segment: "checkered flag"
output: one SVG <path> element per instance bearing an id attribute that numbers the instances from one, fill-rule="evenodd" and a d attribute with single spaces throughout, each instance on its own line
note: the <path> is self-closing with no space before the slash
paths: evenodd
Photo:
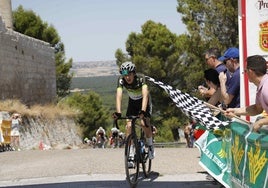
<path id="1" fill-rule="evenodd" d="M 203 101 L 198 99 L 198 98 L 190 96 L 188 93 L 184 93 L 177 89 L 175 90 L 169 85 L 167 85 L 150 77 L 146 76 L 147 79 L 155 84 L 156 84 L 162 88 L 168 93 L 170 97 L 175 103 L 177 107 L 181 109 L 183 113 L 184 113 L 189 117 L 193 118 L 194 119 L 210 130 L 220 129 L 223 128 L 229 124 L 228 122 L 221 121 L 213 115 L 210 109 L 205 105 Z"/>

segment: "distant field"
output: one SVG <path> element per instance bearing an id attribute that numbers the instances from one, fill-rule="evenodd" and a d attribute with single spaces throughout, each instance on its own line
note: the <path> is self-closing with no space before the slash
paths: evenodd
<path id="1" fill-rule="evenodd" d="M 91 90 L 97 93 L 101 96 L 103 103 L 103 104 L 109 108 L 114 110 L 115 106 L 115 97 L 117 82 L 118 76 L 102 76 L 98 77 L 75 77 L 72 79 L 71 90 L 78 89 L 88 91 L 86 90 Z"/>
<path id="2" fill-rule="evenodd" d="M 99 77 L 74 77 L 72 80 L 71 88 L 72 90 L 76 88 L 81 89 L 90 89 L 95 91 L 101 94 L 112 92 L 114 93 L 116 90 L 116 84 L 118 76 L 101 76 Z"/>

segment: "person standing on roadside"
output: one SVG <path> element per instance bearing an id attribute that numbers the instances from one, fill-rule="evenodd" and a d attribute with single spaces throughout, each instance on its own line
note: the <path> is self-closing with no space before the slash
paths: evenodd
<path id="1" fill-rule="evenodd" d="M 191 138 L 192 126 L 190 122 L 188 122 L 184 124 L 184 135 L 186 142 L 186 147 L 188 148 L 192 148 Z"/>
<path id="2" fill-rule="evenodd" d="M 19 152 L 20 148 L 20 125 L 22 121 L 21 116 L 21 115 L 17 113 L 13 113 L 15 114 L 12 114 L 11 119 L 11 139 L 12 149 L 14 150 L 18 150 Z"/>
<path id="3" fill-rule="evenodd" d="M 232 47 L 228 49 L 227 49 L 224 54 L 221 58 L 226 66 L 230 74 L 230 78 L 228 80 L 228 74 L 225 72 L 220 72 L 219 75 L 221 94 L 222 108 L 225 109 L 228 107 L 234 108 L 235 107 L 240 107 L 240 70 L 239 53 L 239 49 L 237 48 Z"/>
<path id="4" fill-rule="evenodd" d="M 262 56 L 258 55 L 252 55 L 254 56 L 249 56 L 246 60 L 247 66 L 246 64 L 245 72 L 247 75 L 250 83 L 251 82 L 257 86 L 257 91 L 255 100 L 255 104 L 246 107 L 238 108 L 228 108 L 225 113 L 225 115 L 229 117 L 233 117 L 235 115 L 245 115 L 254 116 L 260 114 L 264 111 L 268 112 L 268 83 L 267 66 L 266 61 Z M 253 123 L 253 131 L 259 131 L 260 128 L 265 125 L 268 125 L 268 117 L 263 117 L 265 118 L 260 118 L 260 119 Z"/>
<path id="5" fill-rule="evenodd" d="M 216 106 L 218 105 L 220 101 L 220 85 L 219 74 L 216 69 L 211 68 L 204 71 L 204 76 L 206 83 L 206 85 L 215 90 L 214 94 L 209 98 L 207 102 L 212 105 Z"/>
<path id="6" fill-rule="evenodd" d="M 217 48 L 211 48 L 205 52 L 205 58 L 206 64 L 210 67 L 214 69 L 219 73 L 222 72 L 226 72 L 227 70 L 226 66 L 223 63 L 220 50 Z M 215 88 L 207 87 L 201 85 L 197 87 L 200 93 L 203 97 L 210 98 L 215 92 L 216 91 Z"/>

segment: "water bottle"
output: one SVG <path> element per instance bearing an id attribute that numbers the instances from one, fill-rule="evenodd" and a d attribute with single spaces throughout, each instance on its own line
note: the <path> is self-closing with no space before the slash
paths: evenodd
<path id="1" fill-rule="evenodd" d="M 143 140 L 140 140 L 140 146 L 141 152 L 143 155 L 144 151 L 144 144 Z"/>

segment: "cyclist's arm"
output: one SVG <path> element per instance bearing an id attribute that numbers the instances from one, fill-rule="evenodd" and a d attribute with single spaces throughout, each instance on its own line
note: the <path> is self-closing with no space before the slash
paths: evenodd
<path id="1" fill-rule="evenodd" d="M 116 98 L 116 111 L 117 113 L 121 113 L 121 105 L 122 101 L 123 91 L 122 87 L 118 87 L 117 89 Z"/>
<path id="2" fill-rule="evenodd" d="M 145 83 L 142 87 L 142 97 L 143 95 L 142 102 L 142 109 L 140 110 L 146 111 L 147 106 L 149 97 L 149 92 L 148 87 Z"/>

